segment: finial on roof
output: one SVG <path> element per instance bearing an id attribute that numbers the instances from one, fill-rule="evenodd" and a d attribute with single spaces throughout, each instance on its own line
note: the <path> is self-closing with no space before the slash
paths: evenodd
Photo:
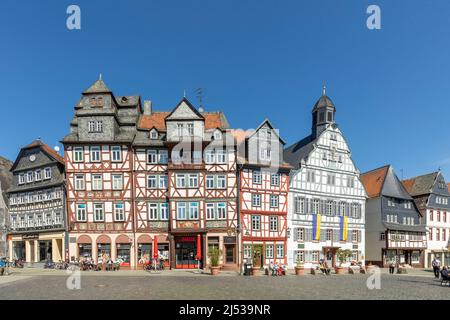
<path id="1" fill-rule="evenodd" d="M 186 91 L 184 88 L 183 93 L 183 97 L 186 98 Z"/>
<path id="2" fill-rule="evenodd" d="M 323 86 L 322 95 L 325 96 L 326 94 L 326 85 L 324 84 Z"/>
<path id="3" fill-rule="evenodd" d="M 102 80 L 102 73 L 100 73 L 99 76 L 99 80 Z"/>

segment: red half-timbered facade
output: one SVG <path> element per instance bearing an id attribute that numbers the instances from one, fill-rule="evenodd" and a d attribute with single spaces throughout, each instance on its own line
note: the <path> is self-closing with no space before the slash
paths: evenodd
<path id="1" fill-rule="evenodd" d="M 67 202 L 69 242 L 69 256 L 73 259 L 92 258 L 96 263 L 110 258 L 121 263 L 122 267 L 134 267 L 135 256 L 134 217 L 134 182 L 133 171 L 134 159 L 132 147 L 136 121 L 141 109 L 139 97 L 115 97 L 100 79 L 84 92 L 75 109 L 75 115 L 71 122 L 71 132 L 63 139 L 65 159 L 67 190 Z"/>
<path id="2" fill-rule="evenodd" d="M 287 265 L 287 222 L 289 182 L 289 176 L 290 166 L 282 161 L 282 153 L 284 143 L 269 121 L 265 120 L 253 133 L 247 135 L 242 141 L 239 154 L 241 161 L 239 173 L 240 187 L 240 218 L 242 231 L 241 238 L 243 249 L 243 261 L 251 261 L 254 267 L 263 267 L 268 265 L 272 262 Z"/>

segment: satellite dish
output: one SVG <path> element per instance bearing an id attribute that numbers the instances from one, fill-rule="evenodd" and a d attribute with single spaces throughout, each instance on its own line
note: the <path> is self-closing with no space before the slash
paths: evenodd
<path id="1" fill-rule="evenodd" d="M 58 146 L 54 146 L 54 150 L 57 152 L 61 151 L 60 150 L 60 147 Z"/>

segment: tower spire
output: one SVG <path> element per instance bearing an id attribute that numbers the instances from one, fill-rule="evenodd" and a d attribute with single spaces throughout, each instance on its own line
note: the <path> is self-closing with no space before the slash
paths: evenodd
<path id="1" fill-rule="evenodd" d="M 322 96 L 325 96 L 326 94 L 326 86 L 324 83 L 322 90 Z"/>
<path id="2" fill-rule="evenodd" d="M 99 80 L 102 80 L 102 73 L 99 73 Z"/>

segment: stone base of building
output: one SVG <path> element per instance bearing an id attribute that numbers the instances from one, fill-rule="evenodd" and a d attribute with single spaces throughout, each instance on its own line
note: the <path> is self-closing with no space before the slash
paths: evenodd
<path id="1" fill-rule="evenodd" d="M 16 234 L 8 235 L 8 244 L 9 260 L 23 260 L 28 265 L 42 262 L 51 261 L 56 262 L 66 260 L 65 251 L 65 232 L 40 232 L 38 233 Z"/>

